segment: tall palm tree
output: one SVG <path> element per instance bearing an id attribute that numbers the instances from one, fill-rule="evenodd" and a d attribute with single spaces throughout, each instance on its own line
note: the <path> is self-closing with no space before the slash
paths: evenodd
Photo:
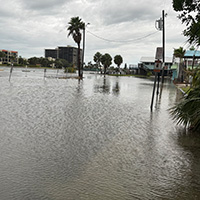
<path id="1" fill-rule="evenodd" d="M 106 73 L 107 69 L 112 63 L 112 56 L 111 58 L 110 54 L 106 53 L 105 54 L 101 56 L 101 63 L 103 64 L 104 68 L 104 76 Z"/>
<path id="2" fill-rule="evenodd" d="M 120 66 L 123 62 L 123 59 L 121 55 L 116 55 L 114 58 L 114 63 L 118 66 L 118 70 L 121 74 L 120 70 Z"/>
<path id="3" fill-rule="evenodd" d="M 179 68 L 178 73 L 178 81 L 182 81 L 183 77 L 182 79 L 183 75 L 183 58 L 185 53 L 185 49 L 184 51 L 183 47 L 179 47 L 178 49 L 174 49 L 174 56 L 179 58 L 180 60 L 178 70 Z"/>
<path id="4" fill-rule="evenodd" d="M 81 71 L 81 62 L 80 49 L 80 45 L 82 37 L 81 30 L 84 30 L 85 26 L 85 23 L 83 22 L 82 21 L 79 17 L 72 17 L 69 23 L 68 22 L 69 26 L 67 30 L 69 31 L 68 36 L 68 38 L 71 34 L 73 38 L 76 43 L 77 43 L 78 47 L 78 63 L 77 61 L 78 72 L 79 78 L 82 79 L 83 75 Z"/>
<path id="5" fill-rule="evenodd" d="M 96 61 L 96 63 L 98 67 L 99 68 L 100 68 L 100 64 L 102 55 L 100 52 L 98 52 L 94 55 L 93 59 L 95 63 Z M 102 70 L 101 71 L 102 73 Z"/>

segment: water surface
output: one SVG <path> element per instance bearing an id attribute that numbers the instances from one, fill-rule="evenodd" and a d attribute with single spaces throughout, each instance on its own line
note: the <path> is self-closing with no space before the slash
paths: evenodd
<path id="1" fill-rule="evenodd" d="M 4 71 L 0 71 L 0 162 L 0 200 L 20 200 L 24 199 L 39 200 L 132 200 L 136 199 L 146 200 L 159 199 L 180 200 L 185 199 L 189 200 L 200 199 L 200 138 L 190 134 L 186 134 L 183 127 L 176 125 L 169 116 L 168 110 L 181 95 L 169 80 L 164 83 L 162 94 L 155 99 L 154 110 L 150 113 L 150 107 L 153 84 L 153 80 L 130 77 L 106 77 L 95 74 L 85 73 L 83 82 L 73 79 L 44 78 L 44 71 L 39 69 L 32 70 L 26 73 L 19 68 L 14 69 L 10 83 L 8 80 L 10 68 L 4 68 Z M 56 75 L 57 70 L 49 70 L 47 74 Z"/>

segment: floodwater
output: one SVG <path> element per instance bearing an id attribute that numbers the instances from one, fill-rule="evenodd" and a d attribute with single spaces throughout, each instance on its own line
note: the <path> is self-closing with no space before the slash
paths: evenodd
<path id="1" fill-rule="evenodd" d="M 95 74 L 85 73 L 83 82 L 73 79 L 44 78 L 44 71 L 39 69 L 24 72 L 19 68 L 14 68 L 10 82 L 9 77 L 10 68 L 0 68 L 5 70 L 0 72 L 0 200 L 7 200 L 194 200 L 200 199 L 200 137 L 185 132 L 184 128 L 176 125 L 170 117 L 168 109 L 179 99 L 180 93 L 169 80 L 165 82 L 161 94 L 155 100 L 153 112 L 149 112 L 153 87 L 153 80 L 130 77 L 119 77 L 103 76 Z M 57 74 L 56 70 L 47 71 L 47 74 Z"/>

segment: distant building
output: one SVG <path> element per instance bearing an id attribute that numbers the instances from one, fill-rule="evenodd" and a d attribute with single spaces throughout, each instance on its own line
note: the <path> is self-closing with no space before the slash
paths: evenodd
<path id="1" fill-rule="evenodd" d="M 5 64 L 18 63 L 18 52 L 16 51 L 11 51 L 2 49 L 1 51 L 0 49 L 0 53 L 1 52 L 3 53 L 1 57 L 0 58 L 0 64 Z"/>
<path id="2" fill-rule="evenodd" d="M 150 69 L 148 70 L 153 70 L 155 66 L 155 57 L 141 57 L 140 61 L 140 65 L 142 64 L 144 67 Z M 165 70 L 170 70 L 172 65 L 172 58 L 170 57 L 165 57 Z"/>
<path id="3" fill-rule="evenodd" d="M 64 59 L 68 61 L 70 63 L 75 64 L 73 65 L 77 66 L 78 56 L 78 48 L 73 47 L 69 46 L 65 46 L 67 47 L 60 47 L 53 49 L 45 49 L 45 58 L 52 57 L 50 58 L 59 59 Z M 82 49 L 81 51 L 81 58 L 82 56 Z"/>
<path id="4" fill-rule="evenodd" d="M 193 67 L 196 67 L 200 65 L 200 51 L 194 50 L 187 50 L 185 53 L 183 59 L 184 57 L 185 64 L 187 69 L 191 69 L 193 64 Z"/>
<path id="5" fill-rule="evenodd" d="M 58 58 L 58 53 L 57 49 L 45 49 L 45 58 L 54 58 L 54 59 Z"/>

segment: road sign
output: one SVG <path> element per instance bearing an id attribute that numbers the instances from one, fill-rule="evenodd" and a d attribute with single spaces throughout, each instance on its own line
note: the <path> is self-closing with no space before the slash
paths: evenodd
<path id="1" fill-rule="evenodd" d="M 163 48 L 161 47 L 157 47 L 156 52 L 155 60 L 156 59 L 157 60 L 161 60 L 163 57 Z"/>
<path id="2" fill-rule="evenodd" d="M 155 61 L 154 72 L 160 72 L 160 71 L 162 68 L 162 64 L 160 60 L 157 60 Z"/>

